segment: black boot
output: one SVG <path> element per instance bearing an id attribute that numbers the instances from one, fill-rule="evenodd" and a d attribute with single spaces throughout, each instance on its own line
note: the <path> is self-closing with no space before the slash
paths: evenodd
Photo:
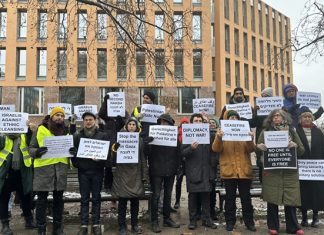
<path id="1" fill-rule="evenodd" d="M 317 228 L 318 228 L 319 224 L 318 211 L 313 211 L 313 220 L 311 224 L 312 227 Z"/>
<path id="2" fill-rule="evenodd" d="M 309 226 L 308 221 L 307 214 L 307 210 L 303 209 L 302 210 L 302 217 L 301 226 L 306 227 L 308 227 Z"/>
<path id="3" fill-rule="evenodd" d="M 96 235 L 102 235 L 101 228 L 101 227 L 98 223 L 97 225 L 93 225 L 92 230 L 93 234 Z"/>
<path id="4" fill-rule="evenodd" d="M 83 224 L 80 228 L 79 233 L 78 231 L 78 235 L 87 235 L 88 233 L 88 226 L 84 225 Z"/>
<path id="5" fill-rule="evenodd" d="M 1 231 L 3 235 L 13 235 L 13 233 L 11 229 L 10 230 L 9 221 L 7 218 L 7 220 L 3 220 L 1 221 L 2 223 L 2 229 Z"/>
<path id="6" fill-rule="evenodd" d="M 38 231 L 38 235 L 46 235 L 46 224 L 42 225 L 37 225 Z"/>
<path id="7" fill-rule="evenodd" d="M 33 216 L 29 216 L 31 217 L 25 217 L 25 228 L 28 229 L 33 229 L 37 228 L 36 224 L 34 223 Z"/>
<path id="8" fill-rule="evenodd" d="M 65 235 L 64 231 L 63 230 L 63 226 L 62 222 L 55 222 L 54 220 L 53 225 L 53 230 L 52 234 L 55 235 Z"/>

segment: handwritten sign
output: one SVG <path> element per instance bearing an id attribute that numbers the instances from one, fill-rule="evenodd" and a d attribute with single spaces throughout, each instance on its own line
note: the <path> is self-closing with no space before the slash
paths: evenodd
<path id="1" fill-rule="evenodd" d="M 74 106 L 74 112 L 77 116 L 77 119 L 80 120 L 82 119 L 82 115 L 86 112 L 90 112 L 94 114 L 97 114 L 97 105 L 77 105 L 79 106 Z"/>
<path id="2" fill-rule="evenodd" d="M 297 159 L 296 148 L 291 148 L 291 149 L 284 147 L 286 148 L 268 148 L 267 151 L 263 152 L 264 154 L 264 169 L 297 169 Z"/>
<path id="3" fill-rule="evenodd" d="M 318 109 L 321 105 L 321 95 L 320 93 L 308 92 L 304 92 L 298 91 L 296 95 L 297 104 L 300 104 L 300 106 L 306 106 L 311 109 Z"/>
<path id="4" fill-rule="evenodd" d="M 193 99 L 193 112 L 196 113 L 202 113 L 214 115 L 215 113 L 215 99 L 213 98 L 202 98 L 200 99 Z"/>
<path id="5" fill-rule="evenodd" d="M 0 105 L 0 112 L 15 112 L 15 105 L 9 104 L 11 105 Z"/>
<path id="6" fill-rule="evenodd" d="M 182 127 L 182 143 L 185 144 L 191 144 L 195 142 L 197 142 L 200 144 L 210 144 L 210 135 L 209 124 L 183 124 Z"/>
<path id="7" fill-rule="evenodd" d="M 79 158 L 87 158 L 99 160 L 106 160 L 107 158 L 109 149 L 110 141 L 97 140 L 95 139 L 81 138 L 77 154 L 78 159 Z"/>
<path id="8" fill-rule="evenodd" d="M 250 130 L 249 122 L 247 121 L 233 120 L 221 120 L 221 128 L 224 133 L 224 134 L 222 138 L 223 141 L 251 141 L 252 139 L 251 135 L 249 134 Z"/>
<path id="9" fill-rule="evenodd" d="M 0 112 L 0 133 L 27 133 L 28 129 L 27 124 L 28 117 L 28 113 L 12 112 Z"/>
<path id="10" fill-rule="evenodd" d="M 165 106 L 150 104 L 142 104 L 141 108 L 141 112 L 143 115 L 143 119 L 142 117 L 141 122 L 157 123 L 157 121 L 158 117 L 165 113 Z"/>
<path id="11" fill-rule="evenodd" d="M 118 132 L 117 135 L 117 141 L 120 145 L 117 151 L 117 158 L 116 162 L 119 163 L 138 163 L 139 161 L 139 133 L 135 132 Z"/>
<path id="12" fill-rule="evenodd" d="M 54 136 L 44 137 L 44 146 L 48 147 L 48 151 L 42 156 L 42 159 L 55 158 L 70 157 L 74 157 L 69 153 L 69 149 L 74 146 L 73 145 L 73 136 L 71 135 L 68 135 L 64 136 Z"/>
<path id="13" fill-rule="evenodd" d="M 299 160 L 298 161 L 299 178 L 299 180 L 316 180 L 323 181 L 324 179 L 324 160 L 314 159 L 310 160 L 306 160 L 301 159 Z"/>
<path id="14" fill-rule="evenodd" d="M 50 114 L 51 110 L 56 107 L 58 106 L 62 108 L 63 108 L 63 111 L 64 109 L 66 116 L 65 114 L 65 119 L 66 119 L 72 115 L 72 105 L 67 103 L 48 103 L 48 112 L 46 113 Z"/>
<path id="15" fill-rule="evenodd" d="M 239 103 L 237 104 L 226 104 L 226 110 L 233 110 L 237 112 L 240 116 L 242 118 L 251 119 L 252 117 L 252 111 L 250 103 Z"/>
<path id="16" fill-rule="evenodd" d="M 107 116 L 112 117 L 116 117 L 118 116 L 125 117 L 125 93 L 123 92 L 109 92 L 108 95 L 109 95 L 109 99 L 107 101 Z"/>
<path id="17" fill-rule="evenodd" d="M 256 98 L 256 105 L 259 106 L 259 110 L 258 108 L 257 113 L 258 116 L 262 116 L 269 115 L 272 110 L 277 109 L 281 109 L 283 106 L 283 102 L 284 98 L 282 97 L 259 97 L 261 98 Z"/>
<path id="18" fill-rule="evenodd" d="M 267 147 L 268 148 L 276 148 L 287 147 L 289 142 L 288 139 L 289 136 L 288 131 L 265 131 L 264 134 L 265 144 Z"/>
<path id="19" fill-rule="evenodd" d="M 167 146 L 171 146 L 176 147 L 177 145 L 177 141 L 178 127 L 176 126 L 171 126 L 155 125 L 151 125 L 149 129 L 149 136 L 155 137 L 154 138 L 154 139 L 150 144 L 154 145 Z"/>

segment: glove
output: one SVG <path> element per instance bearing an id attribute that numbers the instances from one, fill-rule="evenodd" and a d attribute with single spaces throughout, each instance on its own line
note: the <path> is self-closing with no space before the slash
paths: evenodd
<path id="1" fill-rule="evenodd" d="M 48 150 L 48 148 L 46 147 L 41 147 L 36 150 L 35 158 L 41 158 L 43 154 L 44 155 Z"/>
<path id="2" fill-rule="evenodd" d="M 109 98 L 110 98 L 108 94 L 104 97 L 104 100 L 106 103 Z"/>
<path id="3" fill-rule="evenodd" d="M 287 147 L 290 149 L 291 148 L 296 148 L 298 146 L 295 142 L 291 141 L 289 142 Z"/>
<path id="4" fill-rule="evenodd" d="M 261 144 L 257 144 L 257 148 L 263 151 L 267 151 L 267 146 L 263 143 L 259 143 Z"/>
<path id="5" fill-rule="evenodd" d="M 145 138 L 144 143 L 149 144 L 147 143 L 151 143 L 154 139 L 154 137 L 150 136 L 149 136 Z"/>
<path id="6" fill-rule="evenodd" d="M 114 148 L 116 152 L 120 146 L 120 143 L 116 142 L 114 145 Z"/>
<path id="7" fill-rule="evenodd" d="M 69 150 L 69 153 L 74 156 L 78 155 L 77 154 L 77 148 L 73 147 L 72 146 Z"/>

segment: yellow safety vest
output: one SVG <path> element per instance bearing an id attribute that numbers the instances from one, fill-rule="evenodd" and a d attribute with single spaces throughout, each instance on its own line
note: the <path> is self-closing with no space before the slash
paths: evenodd
<path id="1" fill-rule="evenodd" d="M 34 159 L 34 168 L 46 166 L 51 165 L 58 163 L 70 164 L 69 163 L 69 161 L 67 157 L 62 157 L 60 158 L 56 158 L 44 159 L 38 158 Z M 54 136 L 47 128 L 41 125 L 39 128 L 38 128 L 36 137 L 38 142 L 39 147 L 43 147 L 44 145 L 44 137 L 47 137 Z"/>
<path id="2" fill-rule="evenodd" d="M 9 138 L 6 135 L 5 140 L 5 146 L 0 152 L 0 168 L 4 162 L 9 154 L 12 153 L 13 143 L 13 141 Z"/>

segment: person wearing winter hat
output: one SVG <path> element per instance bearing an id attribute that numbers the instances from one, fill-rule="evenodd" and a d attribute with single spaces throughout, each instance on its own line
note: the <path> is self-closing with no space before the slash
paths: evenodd
<path id="1" fill-rule="evenodd" d="M 272 87 L 269 87 L 265 88 L 265 89 L 261 91 L 261 97 L 272 97 L 273 95 L 273 88 Z"/>

